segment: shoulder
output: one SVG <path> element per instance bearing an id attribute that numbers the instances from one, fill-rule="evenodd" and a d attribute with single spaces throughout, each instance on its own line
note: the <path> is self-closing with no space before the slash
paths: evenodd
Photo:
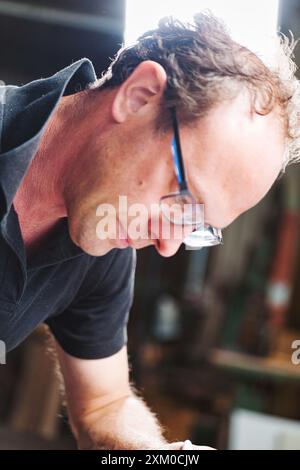
<path id="1" fill-rule="evenodd" d="M 115 293 L 130 289 L 131 290 L 134 283 L 136 264 L 136 250 L 130 247 L 123 249 L 114 249 L 105 255 L 97 257 L 90 257 L 89 266 L 80 290 L 79 294 L 86 296 L 95 293 L 99 294 L 104 293 Z"/>
<path id="2" fill-rule="evenodd" d="M 110 252 L 103 256 L 95 257 L 92 261 L 90 270 L 91 274 L 98 276 L 101 275 L 102 280 L 106 280 L 110 278 L 114 279 L 121 276 L 125 273 L 129 273 L 135 269 L 136 263 L 136 250 L 130 247 L 123 249 L 112 249 Z"/>

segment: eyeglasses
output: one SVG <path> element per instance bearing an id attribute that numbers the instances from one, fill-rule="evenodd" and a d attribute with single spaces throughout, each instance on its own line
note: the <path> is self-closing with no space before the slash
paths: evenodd
<path id="1" fill-rule="evenodd" d="M 187 248 L 194 249 L 221 244 L 223 243 L 222 233 L 221 230 L 204 223 L 204 204 L 198 203 L 188 188 L 181 148 L 178 125 L 175 108 L 172 108 L 171 110 L 174 135 L 172 141 L 172 152 L 179 189 L 178 192 L 169 194 L 160 198 L 160 208 L 165 218 L 173 224 L 184 226 L 194 226 L 193 230 L 183 241 Z"/>

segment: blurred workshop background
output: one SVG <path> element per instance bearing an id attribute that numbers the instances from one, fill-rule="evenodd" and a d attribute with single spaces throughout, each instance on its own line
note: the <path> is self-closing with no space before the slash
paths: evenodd
<path id="1" fill-rule="evenodd" d="M 135 298 L 129 321 L 129 355 L 132 368 L 131 378 L 163 425 L 170 440 L 189 438 L 196 443 L 224 449 L 300 449 L 300 355 L 295 347 L 300 346 L 300 256 L 299 248 L 300 230 L 300 166 L 292 166 L 277 183 L 262 203 L 241 217 L 224 232 L 224 246 L 196 251 L 180 250 L 173 258 L 163 259 L 151 247 L 138 252 Z M 130 42 L 131 25 L 143 26 L 140 15 L 149 16 L 145 2 L 130 0 L 26 0 L 0 1 L 0 79 L 9 84 L 20 84 L 49 75 L 80 58 L 87 57 L 92 60 L 99 76 L 123 42 L 125 32 Z M 5 366 L 0 364 L 0 449 L 61 449 L 76 448 L 68 427 L 58 377 L 47 349 L 47 332 L 40 326 L 20 347 L 8 354 Z M 259 31 L 270 29 L 270 19 L 287 35 L 290 29 L 296 38 L 300 36 L 300 0 L 267 0 L 244 2 L 232 1 L 221 2 L 225 16 L 227 12 L 241 30 L 246 30 L 243 18 L 248 17 L 248 24 L 258 44 L 266 42 L 259 35 Z M 194 2 L 195 12 L 210 2 Z M 295 51 L 300 64 L 300 47 Z M 153 2 L 149 2 L 149 9 L 155 10 Z"/>

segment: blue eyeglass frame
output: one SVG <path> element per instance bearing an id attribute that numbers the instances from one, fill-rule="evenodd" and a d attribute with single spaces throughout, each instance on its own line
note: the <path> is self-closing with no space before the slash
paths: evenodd
<path id="1" fill-rule="evenodd" d="M 174 134 L 172 141 L 172 153 L 176 171 L 177 179 L 179 187 L 180 192 L 189 191 L 186 178 L 184 165 L 181 147 L 179 132 L 178 123 L 176 115 L 176 111 L 175 108 L 172 108 L 171 111 L 173 130 Z"/>

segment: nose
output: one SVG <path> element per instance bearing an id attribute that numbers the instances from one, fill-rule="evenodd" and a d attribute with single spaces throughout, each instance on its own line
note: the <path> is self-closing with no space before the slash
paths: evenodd
<path id="1" fill-rule="evenodd" d="M 193 231 L 193 226 L 187 226 L 175 225 L 170 222 L 162 215 L 155 221 L 151 220 L 151 237 L 154 242 L 156 249 L 161 256 L 168 257 L 172 256 L 176 253 L 183 242 L 186 236 Z"/>
<path id="2" fill-rule="evenodd" d="M 157 240 L 155 245 L 157 251 L 161 256 L 166 257 L 170 257 L 174 255 L 178 250 L 181 245 L 183 240 L 179 242 L 177 241 L 168 241 L 166 242 L 165 240 L 161 241 L 162 240 Z"/>

